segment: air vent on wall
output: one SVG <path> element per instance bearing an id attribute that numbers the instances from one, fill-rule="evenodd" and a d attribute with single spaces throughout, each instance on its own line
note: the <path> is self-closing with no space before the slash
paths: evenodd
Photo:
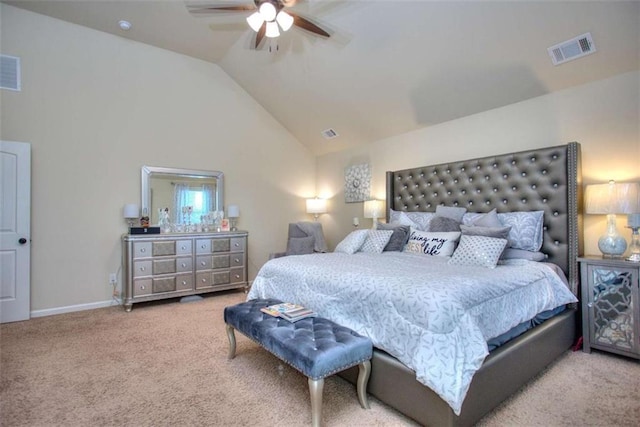
<path id="1" fill-rule="evenodd" d="M 558 44 L 548 48 L 548 52 L 554 65 L 559 65 L 568 61 L 572 60 L 594 53 L 596 50 L 592 37 L 590 33 L 586 33 L 564 42 Z"/>
<path id="2" fill-rule="evenodd" d="M 323 137 L 326 139 L 332 139 L 338 136 L 337 132 L 333 129 L 330 128 L 323 131 L 322 132 Z"/>
<path id="3" fill-rule="evenodd" d="M 17 91 L 21 91 L 20 66 L 20 58 L 6 55 L 0 55 L 0 88 Z"/>

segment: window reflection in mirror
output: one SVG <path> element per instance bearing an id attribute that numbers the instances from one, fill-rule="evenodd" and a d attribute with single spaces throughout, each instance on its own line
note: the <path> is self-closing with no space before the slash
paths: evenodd
<path id="1" fill-rule="evenodd" d="M 203 171 L 145 166 L 142 169 L 142 207 L 147 210 L 151 224 L 155 225 L 159 223 L 162 210 L 168 209 L 170 222 L 174 224 L 194 224 L 202 222 L 202 217 L 210 212 L 223 209 L 223 173 L 218 171 Z"/>

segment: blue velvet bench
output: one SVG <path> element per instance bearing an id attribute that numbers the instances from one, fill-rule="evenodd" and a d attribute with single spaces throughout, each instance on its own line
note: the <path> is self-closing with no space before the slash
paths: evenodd
<path id="1" fill-rule="evenodd" d="M 257 299 L 224 308 L 224 319 L 230 344 L 229 359 L 235 358 L 236 343 L 234 330 L 237 330 L 260 345 L 274 355 L 307 376 L 311 400 L 312 426 L 321 426 L 322 397 L 324 378 L 351 367 L 358 365 L 357 393 L 360 404 L 365 409 L 369 408 L 366 390 L 371 369 L 370 360 L 372 356 L 372 343 L 370 339 L 327 319 L 319 317 L 302 319 L 294 323 L 262 313 L 260 308 L 282 302 L 275 299 Z"/>

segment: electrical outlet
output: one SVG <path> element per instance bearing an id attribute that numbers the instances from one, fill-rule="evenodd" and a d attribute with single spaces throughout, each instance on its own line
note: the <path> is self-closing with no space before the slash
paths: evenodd
<path id="1" fill-rule="evenodd" d="M 109 284 L 112 285 L 117 283 L 117 278 L 115 273 L 111 273 L 109 276 Z"/>

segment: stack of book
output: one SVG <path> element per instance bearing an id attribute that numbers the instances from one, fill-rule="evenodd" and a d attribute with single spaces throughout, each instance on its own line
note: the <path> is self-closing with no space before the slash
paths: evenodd
<path id="1" fill-rule="evenodd" d="M 262 312 L 275 317 L 279 317 L 291 322 L 295 322 L 302 319 L 311 317 L 315 317 L 318 315 L 313 310 L 297 304 L 285 302 L 261 308 Z"/>

